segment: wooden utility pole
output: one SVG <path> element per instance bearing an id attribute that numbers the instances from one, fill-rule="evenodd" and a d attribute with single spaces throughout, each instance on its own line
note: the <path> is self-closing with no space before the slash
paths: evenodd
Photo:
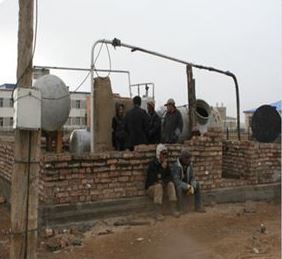
<path id="1" fill-rule="evenodd" d="M 195 84 L 195 80 L 193 77 L 192 65 L 187 65 L 186 68 L 187 78 L 188 96 L 189 114 L 188 139 L 191 139 L 193 134 L 193 130 L 196 125 L 195 110 L 196 112 L 196 103 Z"/>
<path id="2" fill-rule="evenodd" d="M 14 164 L 12 176 L 11 197 L 11 225 L 12 235 L 10 253 L 10 258 L 31 259 L 37 258 L 36 254 L 37 244 L 38 208 L 38 190 L 40 163 L 39 165 L 40 155 L 40 130 L 34 131 L 16 129 L 15 133 Z M 32 86 L 32 74 L 33 40 L 33 16 L 34 4 L 33 0 L 19 0 L 19 14 L 18 37 L 18 46 L 17 87 L 25 87 L 27 88 Z"/>

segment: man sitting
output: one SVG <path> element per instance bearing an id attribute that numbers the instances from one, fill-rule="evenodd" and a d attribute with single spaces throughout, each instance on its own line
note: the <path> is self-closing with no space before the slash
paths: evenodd
<path id="1" fill-rule="evenodd" d="M 171 214 L 175 216 L 180 216 L 176 209 L 177 199 L 174 185 L 171 174 L 167 156 L 167 148 L 162 144 L 158 144 L 156 150 L 156 158 L 152 161 L 150 163 L 147 170 L 147 176 L 145 184 L 145 188 L 147 193 L 149 197 L 153 199 L 153 202 L 155 206 L 155 211 L 156 215 L 159 220 L 163 219 L 162 212 L 161 213 L 164 195 L 167 194 L 169 202 L 169 207 Z"/>
<path id="2" fill-rule="evenodd" d="M 193 169 L 191 161 L 192 155 L 189 150 L 186 148 L 181 151 L 180 157 L 177 160 L 173 165 L 171 171 L 172 169 L 172 175 L 176 190 L 180 208 L 183 212 L 187 212 L 188 201 L 187 196 L 194 195 L 195 211 L 200 212 L 206 212 L 202 207 L 201 201 L 200 186 L 198 181 L 194 178 Z"/>

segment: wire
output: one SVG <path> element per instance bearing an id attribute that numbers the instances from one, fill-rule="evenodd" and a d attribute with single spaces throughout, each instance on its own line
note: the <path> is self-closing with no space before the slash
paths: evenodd
<path id="1" fill-rule="evenodd" d="M 81 82 L 75 89 L 73 92 L 77 92 L 80 87 L 82 86 L 89 76 L 91 72 L 90 70 L 85 77 Z M 98 52 L 97 56 L 94 61 L 94 67 L 95 65 L 95 64 L 100 54 L 104 43 L 102 43 Z M 95 69 L 97 76 L 99 76 L 97 73 L 97 72 Z M 109 77 L 110 73 L 110 71 L 108 75 Z M 108 50 L 108 54 L 109 56 L 109 52 Z"/>
<path id="2" fill-rule="evenodd" d="M 107 43 L 104 41 L 106 40 L 104 40 L 101 45 L 99 52 L 95 60 L 94 61 L 93 67 L 95 72 L 97 76 L 98 77 L 105 78 L 110 76 L 111 72 L 111 66 L 112 68 L 111 59 L 110 53 Z M 108 57 L 109 63 L 109 71 L 107 75 L 103 77 L 99 75 L 99 74 L 95 66 L 95 64 L 98 58 L 100 53 L 103 46 L 104 45 L 105 45 L 107 50 Z M 94 49 L 93 54 L 95 50 L 96 49 Z"/>
<path id="3" fill-rule="evenodd" d="M 35 52 L 37 39 L 38 25 L 38 0 L 35 0 L 35 29 L 33 45 L 32 55 L 29 61 L 20 77 L 19 77 L 17 81 L 14 89 L 13 89 L 11 98 L 13 101 L 13 96 L 14 92 L 18 86 L 19 83 L 29 68 L 32 64 L 32 62 Z"/>

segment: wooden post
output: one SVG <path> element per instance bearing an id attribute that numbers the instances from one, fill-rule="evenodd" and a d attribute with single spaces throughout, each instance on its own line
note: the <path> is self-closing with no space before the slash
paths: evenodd
<path id="1" fill-rule="evenodd" d="M 40 131 L 32 131 L 15 129 L 14 165 L 12 175 L 11 198 L 11 225 L 12 235 L 10 253 L 10 258 L 37 258 L 36 254 L 37 244 L 38 209 L 38 196 L 39 174 L 40 166 L 39 162 L 40 158 Z M 33 13 L 34 5 L 33 0 L 19 0 L 18 50 L 18 60 L 17 73 L 18 87 L 32 87 L 32 61 L 33 39 Z"/>
<path id="2" fill-rule="evenodd" d="M 188 96 L 189 114 L 188 136 L 188 139 L 191 139 L 193 135 L 193 130 L 196 125 L 195 110 L 196 112 L 196 103 L 195 84 L 195 79 L 193 79 L 192 65 L 187 65 L 186 68 L 187 78 Z"/>

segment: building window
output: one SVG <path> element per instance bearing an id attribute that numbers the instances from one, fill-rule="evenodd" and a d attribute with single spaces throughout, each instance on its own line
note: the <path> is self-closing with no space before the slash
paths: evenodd
<path id="1" fill-rule="evenodd" d="M 13 126 L 13 117 L 10 117 L 10 126 Z"/>
<path id="2" fill-rule="evenodd" d="M 80 125 L 80 117 L 73 117 L 72 120 L 72 125 Z"/>
<path id="3" fill-rule="evenodd" d="M 3 98 L 0 98 L 0 107 L 3 107 L 3 100 L 4 102 Z"/>
<path id="4" fill-rule="evenodd" d="M 81 104 L 80 100 L 75 100 L 75 108 L 80 109 L 81 108 Z"/>
<path id="5" fill-rule="evenodd" d="M 3 127 L 4 125 L 4 118 L 2 117 L 0 117 L 0 127 Z M 1 98 L 0 97 L 0 99 L 1 99 Z"/>

